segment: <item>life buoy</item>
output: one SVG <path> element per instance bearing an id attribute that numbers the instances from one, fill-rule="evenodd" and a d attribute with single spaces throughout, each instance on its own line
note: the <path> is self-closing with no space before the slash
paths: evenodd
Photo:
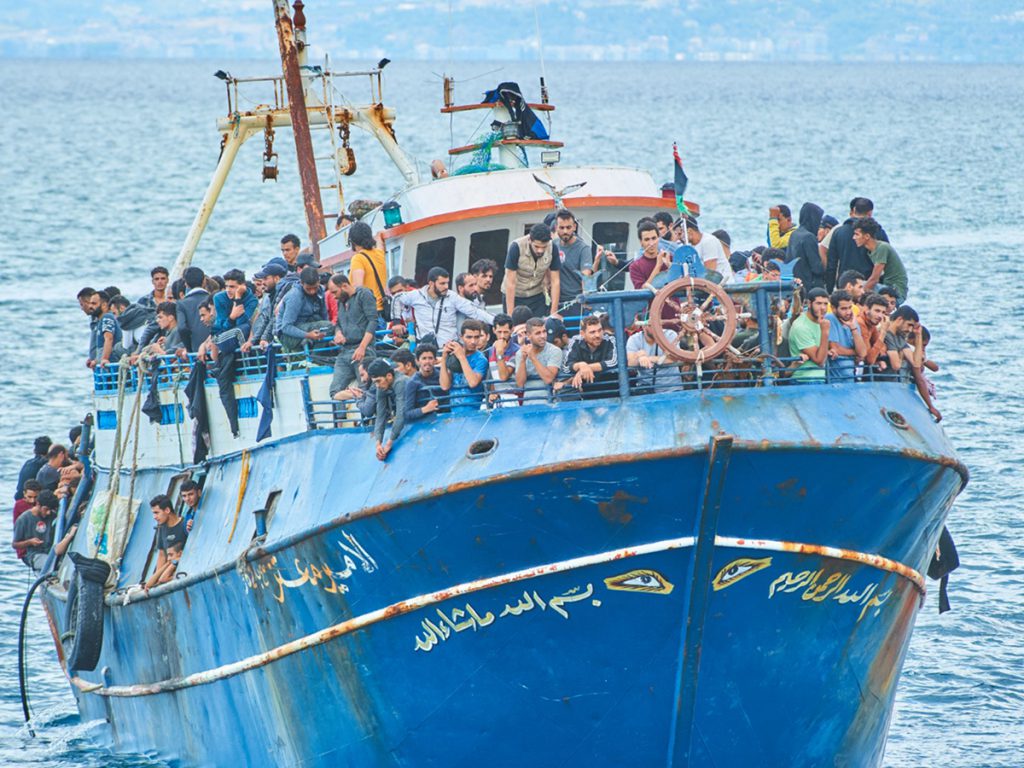
<path id="1" fill-rule="evenodd" d="M 66 657 L 66 665 L 69 673 L 76 670 L 91 671 L 96 668 L 102 648 L 103 632 L 104 587 L 109 573 L 109 564 L 102 561 L 85 557 L 78 553 L 72 553 L 68 556 L 74 561 L 76 568 L 69 590 L 65 616 L 65 630 L 62 636 Z"/>

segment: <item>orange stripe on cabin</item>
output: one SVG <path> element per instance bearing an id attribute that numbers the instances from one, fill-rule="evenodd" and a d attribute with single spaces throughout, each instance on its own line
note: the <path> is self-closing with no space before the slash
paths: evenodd
<path id="1" fill-rule="evenodd" d="M 386 240 L 404 236 L 422 229 L 459 221 L 483 218 L 508 214 L 541 211 L 552 211 L 552 199 L 546 199 L 479 207 L 454 211 L 427 217 L 384 230 L 381 235 Z M 571 203 L 570 209 L 593 208 L 626 207 L 653 209 L 675 210 L 675 200 L 659 197 L 629 196 L 592 196 L 571 199 L 567 202 Z M 333 267 L 350 260 L 354 251 L 348 250 L 336 256 L 323 260 L 321 267 Z M 697 204 L 686 201 L 687 206 L 699 215 L 699 208 Z"/>
<path id="2" fill-rule="evenodd" d="M 386 239 L 402 236 L 425 228 L 458 221 L 515 213 L 539 211 L 553 211 L 553 201 L 549 198 L 545 199 L 479 207 L 440 214 L 423 218 L 385 230 L 383 234 Z M 605 207 L 630 207 L 675 210 L 675 201 L 657 197 L 623 196 L 593 196 L 570 199 L 566 201 L 570 209 Z"/>

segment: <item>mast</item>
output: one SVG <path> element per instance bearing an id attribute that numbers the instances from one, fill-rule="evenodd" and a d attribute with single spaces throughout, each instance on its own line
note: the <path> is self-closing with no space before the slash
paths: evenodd
<path id="1" fill-rule="evenodd" d="M 295 143 L 298 167 L 310 240 L 314 254 L 318 255 L 319 249 L 318 243 L 326 236 L 319 185 L 307 113 L 303 79 L 301 75 L 296 39 L 296 29 L 305 30 L 305 20 L 301 0 L 295 3 L 295 23 L 289 15 L 287 0 L 274 0 L 277 33 L 282 64 L 283 77 L 287 91 L 292 128 Z"/>

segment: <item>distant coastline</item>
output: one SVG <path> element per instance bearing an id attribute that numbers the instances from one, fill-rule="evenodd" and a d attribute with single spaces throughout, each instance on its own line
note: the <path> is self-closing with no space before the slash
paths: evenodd
<path id="1" fill-rule="evenodd" d="M 334 60 L 388 58 L 423 61 L 537 61 L 541 49 L 547 61 L 656 61 L 1024 63 L 1024 10 L 1011 9 L 1004 0 L 981 0 L 968 4 L 952 0 L 934 0 L 925 4 L 886 0 L 865 0 L 855 5 L 802 7 L 779 0 L 736 0 L 728 4 L 696 4 L 673 0 L 579 0 L 574 3 L 538 0 L 506 9 L 476 0 L 454 0 L 449 3 L 384 0 L 375 4 L 339 4 L 310 1 L 304 11 L 316 33 L 309 41 L 315 56 L 322 55 L 321 45 L 330 50 Z M 205 3 L 191 11 L 172 0 L 149 0 L 145 3 L 96 4 L 55 0 L 43 6 L 10 8 L 0 29 L 0 58 L 274 59 L 277 49 L 270 1 L 241 4 L 224 0 Z"/>

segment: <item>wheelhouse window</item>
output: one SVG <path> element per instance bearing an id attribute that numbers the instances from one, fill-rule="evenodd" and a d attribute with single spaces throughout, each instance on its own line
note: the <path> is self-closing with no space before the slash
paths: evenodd
<path id="1" fill-rule="evenodd" d="M 427 275 L 432 267 L 443 267 L 454 277 L 455 237 L 446 237 L 435 240 L 425 242 L 418 245 L 416 255 L 414 279 L 417 285 L 424 286 L 427 282 Z"/>
<path id="2" fill-rule="evenodd" d="M 472 234 L 470 239 L 468 268 L 472 266 L 477 260 L 485 258 L 493 260 L 497 265 L 491 288 L 483 296 L 488 305 L 500 304 L 502 297 L 501 287 L 504 277 L 504 264 L 508 249 L 510 233 L 510 229 L 499 229 L 479 232 Z"/>
<path id="3" fill-rule="evenodd" d="M 630 225 L 625 222 L 598 222 L 592 227 L 593 241 L 593 251 L 596 255 L 597 245 L 603 246 L 605 250 L 614 252 L 620 263 L 616 266 L 602 260 L 599 286 L 605 286 L 609 290 L 623 290 L 626 286 L 626 277 L 629 271 L 623 268 L 629 259 L 628 244 Z"/>

